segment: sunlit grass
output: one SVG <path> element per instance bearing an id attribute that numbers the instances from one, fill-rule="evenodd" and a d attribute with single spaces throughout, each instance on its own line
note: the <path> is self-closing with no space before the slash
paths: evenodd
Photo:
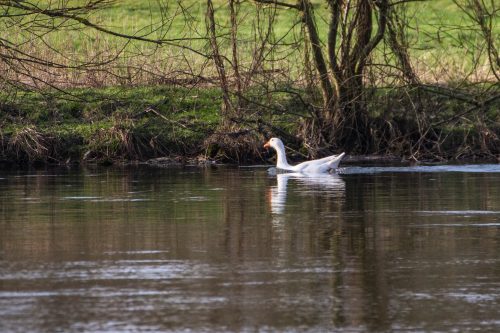
<path id="1" fill-rule="evenodd" d="M 188 49 L 195 50 L 205 55 L 210 55 L 205 29 L 205 2 L 192 0 L 180 1 L 147 1 L 119 0 L 111 6 L 91 15 L 88 19 L 112 31 L 152 39 L 187 39 L 180 43 L 185 49 L 168 44 L 161 47 L 153 43 L 134 41 L 100 33 L 90 28 L 70 27 L 44 35 L 44 42 L 28 40 L 26 36 L 13 29 L 4 32 L 24 45 L 28 51 L 54 62 L 76 67 L 85 62 L 102 63 L 112 62 L 97 70 L 82 72 L 78 70 L 52 70 L 40 76 L 52 76 L 49 80 L 55 85 L 78 86 L 135 85 L 161 82 L 164 77 L 184 78 L 194 74 L 209 77 L 217 74 L 210 60 Z M 477 31 L 472 31 L 469 20 L 451 0 L 422 1 L 407 4 L 410 29 L 408 35 L 412 60 L 419 76 L 426 81 L 453 80 L 458 77 L 464 77 L 475 71 L 475 75 L 470 75 L 470 79 L 489 75 L 485 54 L 479 52 L 481 39 Z M 292 9 L 274 9 L 270 6 L 261 6 L 267 15 L 276 15 L 269 39 L 278 45 L 267 66 L 284 71 L 294 80 L 299 77 L 304 65 L 303 47 L 296 47 L 292 44 L 303 37 L 298 12 Z M 239 62 L 244 70 L 250 67 L 254 58 L 254 50 L 260 46 L 255 37 L 267 33 L 267 20 L 264 14 L 257 20 L 255 3 L 249 1 L 240 3 L 238 34 Z M 227 1 L 214 0 L 218 25 L 219 45 L 227 59 L 232 59 L 229 44 L 229 15 Z M 325 43 L 327 35 L 329 10 L 325 1 L 313 1 L 319 33 Z M 385 51 L 381 44 L 374 54 L 375 59 L 380 58 Z M 495 25 L 496 35 L 500 35 L 500 25 Z M 44 44 L 50 45 L 61 52 L 54 52 Z"/>

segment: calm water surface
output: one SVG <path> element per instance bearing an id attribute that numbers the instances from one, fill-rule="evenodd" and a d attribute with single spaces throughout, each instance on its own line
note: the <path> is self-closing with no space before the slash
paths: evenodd
<path id="1" fill-rule="evenodd" d="M 0 332 L 227 332 L 285 331 L 289 332 L 376 331 L 500 331 L 500 165 L 474 165 L 400 168 L 347 168 L 338 176 L 304 177 L 291 174 L 269 174 L 266 168 L 234 168 L 165 170 L 146 168 L 122 169 L 64 169 L 24 172 L 0 171 Z"/>

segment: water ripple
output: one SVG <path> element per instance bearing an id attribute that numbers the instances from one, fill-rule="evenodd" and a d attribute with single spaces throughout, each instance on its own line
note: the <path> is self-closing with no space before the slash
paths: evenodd
<path id="1" fill-rule="evenodd" d="M 443 165 L 421 166 L 392 167 L 345 167 L 338 170 L 338 174 L 363 174 L 386 173 L 412 173 L 427 172 L 425 173 L 434 172 L 452 172 L 475 173 L 500 173 L 500 164 L 480 164 L 476 165 L 472 164 L 470 165 Z"/>
<path id="2" fill-rule="evenodd" d="M 456 215 L 460 216 L 477 215 L 500 215 L 500 211 L 478 210 L 426 210 L 424 211 L 415 211 L 415 213 L 422 215 Z"/>

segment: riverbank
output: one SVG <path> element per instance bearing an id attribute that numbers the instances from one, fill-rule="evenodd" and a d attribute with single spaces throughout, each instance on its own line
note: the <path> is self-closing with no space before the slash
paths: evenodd
<path id="1" fill-rule="evenodd" d="M 292 160 L 308 159 L 308 151 L 301 142 L 300 132 L 302 123 L 308 116 L 307 106 L 296 100 L 292 94 L 285 94 L 278 100 L 275 95 L 272 104 L 266 104 L 265 96 L 254 93 L 255 101 L 246 105 L 245 113 L 231 122 L 230 131 L 221 132 L 220 103 L 220 91 L 213 87 L 188 89 L 171 86 L 152 86 L 148 87 L 118 87 L 86 89 L 73 89 L 64 93 L 20 93 L 15 97 L 1 96 L 0 161 L 13 164 L 64 164 L 79 163 L 120 164 L 162 158 L 182 164 L 230 163 L 235 164 L 263 163 L 274 158 L 274 154 L 262 150 L 262 143 L 270 136 L 281 136 L 290 148 L 289 153 Z M 432 96 L 423 99 L 430 105 L 421 105 L 437 125 L 424 130 L 417 128 L 423 124 L 417 116 L 405 112 L 405 100 L 400 97 L 396 88 L 390 92 L 380 89 L 372 98 L 370 105 L 372 110 L 381 110 L 371 115 L 374 142 L 369 151 L 354 151 L 348 147 L 340 147 L 357 161 L 373 159 L 407 161 L 483 160 L 497 162 L 500 151 L 499 101 L 480 111 L 483 123 L 444 121 L 459 115 L 461 106 L 454 100 Z M 337 153 L 334 149 L 323 153 Z"/>
<path id="2" fill-rule="evenodd" d="M 139 87 L 131 88 L 75 89 L 65 93 L 50 94 L 26 93 L 13 99 L 5 97 L 0 105 L 2 110 L 1 129 L 1 161 L 18 163 L 51 163 L 58 164 L 81 162 L 94 163 L 111 163 L 135 160 L 141 161 L 162 156 L 193 156 L 203 154 L 202 142 L 218 124 L 217 111 L 217 91 L 211 89 L 195 90 L 178 89 L 171 87 Z"/>

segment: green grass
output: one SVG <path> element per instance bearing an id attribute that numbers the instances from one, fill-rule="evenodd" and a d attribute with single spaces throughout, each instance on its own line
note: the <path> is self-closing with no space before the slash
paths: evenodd
<path id="1" fill-rule="evenodd" d="M 93 73 L 94 77 L 85 76 L 75 71 L 69 72 L 76 82 L 88 86 L 126 84 L 143 84 L 156 80 L 153 74 L 140 76 L 130 73 L 130 68 L 145 66 L 153 73 L 169 76 L 176 71 L 190 71 L 208 76 L 216 75 L 211 63 L 203 68 L 206 59 L 194 53 L 169 46 L 162 47 L 158 51 L 155 44 L 135 41 L 128 44 L 126 40 L 108 35 L 104 35 L 88 28 L 80 31 L 69 28 L 43 36 L 46 42 L 63 51 L 65 58 L 53 52 L 41 43 L 37 46 L 40 53 L 50 59 L 71 65 L 83 60 L 103 61 L 109 58 L 124 46 L 126 57 L 116 60 L 114 72 L 123 78 L 118 78 L 98 72 Z M 448 75 L 450 80 L 465 75 L 472 67 L 477 51 L 470 47 L 479 40 L 477 31 L 469 30 L 470 21 L 451 0 L 434 0 L 422 2 L 411 2 L 407 5 L 411 28 L 409 32 L 410 52 L 418 72 L 426 79 L 437 81 Z M 162 13 L 157 1 L 119 0 L 112 6 L 90 16 L 90 20 L 99 24 L 113 31 L 151 38 L 201 38 L 205 37 L 205 2 L 190 0 L 180 2 L 188 15 L 182 14 L 176 1 L 167 1 L 168 6 Z M 291 49 L 289 44 L 301 37 L 298 11 L 290 9 L 277 9 L 276 14 L 276 22 L 273 27 L 272 40 L 279 41 L 284 45 L 278 47 L 275 56 L 279 60 L 272 65 L 284 69 L 293 79 L 302 72 L 303 60 L 300 49 Z M 238 28 L 240 64 L 245 68 L 251 64 L 255 46 L 254 39 L 256 20 L 256 6 L 252 1 L 242 2 L 239 14 L 240 24 Z M 215 4 L 220 46 L 226 57 L 231 58 L 228 42 L 229 19 L 227 1 L 215 0 Z M 326 40 L 329 11 L 325 1 L 313 0 L 319 31 L 322 39 Z M 202 38 L 183 42 L 183 45 L 207 53 L 207 42 Z M 6 38 L 21 42 L 27 40 L 19 30 L 9 28 L 4 31 Z M 500 35 L 500 25 L 496 24 L 494 35 Z M 267 13 L 273 12 L 270 6 L 262 6 Z M 485 64 L 486 58 L 484 54 L 479 57 L 481 63 Z M 381 45 L 375 55 L 376 60 L 382 51 Z M 264 31 L 266 22 L 263 18 L 260 22 Z M 169 23 L 162 28 L 162 17 Z M 468 43 L 465 47 L 462 42 Z"/>
<path id="2" fill-rule="evenodd" d="M 205 138 L 218 126 L 219 93 L 217 89 L 201 89 L 191 90 L 163 87 L 147 87 L 125 88 L 112 87 L 101 89 L 72 89 L 69 95 L 44 95 L 37 93 L 26 93 L 14 102 L 3 95 L 1 109 L 11 111 L 1 113 L 1 136 L 4 154 L 8 155 L 14 153 L 9 144 L 15 136 L 20 133 L 31 139 L 43 138 L 41 144 L 54 149 L 48 153 L 53 160 L 64 160 L 69 157 L 78 160 L 85 155 L 98 159 L 109 158 L 142 159 L 171 154 L 186 154 L 199 153 Z M 30 147 L 23 147 L 22 143 L 30 140 L 18 140 L 19 144 L 15 148 L 18 159 L 48 158 L 46 156 L 30 156 Z"/>
<path id="3" fill-rule="evenodd" d="M 82 159 L 99 161 L 116 160 L 143 160 L 161 156 L 221 155 L 228 158 L 247 159 L 247 151 L 227 152 L 232 148 L 219 136 L 221 99 L 219 89 L 207 87 L 191 89 L 168 86 L 142 86 L 138 87 L 119 87 L 71 89 L 65 94 L 55 93 L 25 92 L 13 99 L 8 95 L 0 92 L 0 160 L 65 162 L 68 158 L 77 162 Z M 302 116 L 306 115 L 305 110 L 289 95 L 280 92 L 273 97 L 274 111 L 257 105 L 248 104 L 242 119 L 248 122 L 241 124 L 241 129 L 251 129 L 250 137 L 254 140 L 259 134 L 258 127 L 275 126 L 285 133 L 296 133 Z M 266 96 L 258 88 L 246 93 L 263 105 Z M 284 111 L 294 111 L 293 115 Z"/>
<path id="4" fill-rule="evenodd" d="M 221 91 L 209 83 L 193 89 L 160 83 L 163 75 L 168 78 L 181 79 L 189 77 L 184 71 L 209 77 L 216 75 L 212 62 L 193 53 L 168 46 L 157 49 L 154 44 L 135 41 L 130 43 L 120 38 L 101 34 L 88 28 L 83 31 L 68 29 L 44 35 L 44 41 L 63 51 L 65 57 L 51 51 L 42 44 L 26 45 L 30 52 L 38 52 L 41 57 L 71 65 L 80 60 L 101 61 L 113 56 L 121 47 L 125 47 L 124 56 L 105 69 L 114 73 L 110 76 L 104 71 L 78 71 L 52 68 L 48 71 L 42 71 L 40 75 L 52 75 L 70 94 L 18 92 L 14 99 L 5 92 L 0 93 L 0 138 L 3 144 L 2 154 L 21 154 L 18 159 L 44 158 L 22 143 L 41 140 L 40 145 L 46 146 L 53 160 L 76 159 L 86 156 L 90 159 L 116 158 L 141 159 L 169 154 L 196 154 L 207 148 L 204 142 L 219 125 L 221 100 Z M 417 71 L 423 80 L 451 83 L 470 71 L 475 53 L 462 44 L 478 42 L 478 33 L 469 29 L 470 22 L 451 0 L 433 0 L 408 3 L 411 30 L 409 32 L 410 54 Z M 205 2 L 190 0 L 181 1 L 190 17 L 180 15 L 176 1 L 167 1 L 169 7 L 163 14 L 172 20 L 167 28 L 161 29 L 161 16 L 157 1 L 120 0 L 112 6 L 94 15 L 89 19 L 115 31 L 155 38 L 205 37 Z M 286 73 L 287 82 L 276 83 L 286 89 L 301 89 L 301 85 L 294 85 L 293 80 L 301 75 L 303 68 L 303 56 L 300 49 L 291 48 L 289 44 L 301 37 L 297 11 L 279 8 L 276 13 L 276 23 L 273 27 L 272 40 L 281 42 L 272 65 Z M 307 115 L 302 104 L 290 94 L 276 93 L 267 98 L 268 91 L 255 85 L 245 92 L 246 96 L 282 111 L 278 113 L 252 104 L 243 118 L 248 121 L 263 120 L 289 133 L 297 134 L 301 119 Z M 255 15 L 256 6 L 250 1 L 242 2 L 238 31 L 240 62 L 243 68 L 248 68 L 253 58 Z M 228 42 L 228 10 L 226 1 L 216 0 L 215 4 L 220 46 L 226 57 L 231 58 Z M 326 40 L 329 11 L 324 1 L 313 1 L 321 38 Z M 462 105 L 449 105 L 440 100 L 439 107 L 429 107 L 429 117 L 447 117 L 461 111 Z M 370 109 L 373 117 L 384 117 L 392 96 L 389 92 L 387 98 L 379 98 L 380 102 Z M 17 29 L 4 29 L 4 38 L 20 42 L 27 40 Z M 195 39 L 183 44 L 208 54 L 205 40 Z M 394 106 L 393 119 L 408 117 L 407 104 Z M 498 111 L 490 107 L 487 119 L 498 119 Z M 9 146 L 8 141 L 17 134 L 19 138 L 15 147 Z M 382 44 L 375 53 L 374 60 L 382 58 Z M 149 74 L 134 69 L 143 66 L 150 70 Z M 500 25 L 495 25 L 496 35 L 500 35 Z M 83 85 L 90 88 L 73 88 Z M 264 7 L 268 14 L 272 9 Z M 265 30 L 265 19 L 261 23 Z"/>
<path id="5" fill-rule="evenodd" d="M 283 136 L 292 144 L 307 113 L 304 106 L 292 95 L 277 92 L 273 97 L 272 110 L 249 104 L 242 119 L 248 122 L 239 129 L 251 129 L 252 146 L 239 147 L 240 151 L 229 152 L 223 141 L 219 146 L 216 140 L 235 140 L 231 137 L 212 135 L 219 128 L 220 114 L 220 91 L 216 88 L 191 89 L 160 86 L 144 86 L 140 87 L 121 87 L 73 89 L 68 92 L 72 95 L 43 95 L 39 93 L 26 93 L 14 100 L 0 93 L 0 160 L 24 162 L 29 161 L 58 162 L 87 160 L 92 161 L 142 160 L 155 157 L 170 156 L 225 156 L 235 161 L 257 161 L 259 157 L 260 139 L 269 134 Z M 374 136 L 380 140 L 380 146 L 373 149 L 377 152 L 386 151 L 398 154 L 405 154 L 411 145 L 420 141 L 422 133 L 416 121 L 416 117 L 426 126 L 448 119 L 464 110 L 464 104 L 448 97 L 421 91 L 390 89 L 377 89 L 369 101 L 370 117 Z M 494 137 L 498 135 L 500 115 L 497 103 L 482 111 L 472 113 L 460 120 L 434 127 L 427 133 L 429 142 L 439 141 L 446 149 L 433 154 L 442 154 L 451 159 L 458 149 L 468 148 L 468 156 L 485 154 L 480 144 L 484 129 L 491 130 L 491 148 L 495 145 Z M 266 95 L 257 89 L 249 92 L 260 104 L 267 103 Z M 414 110 L 415 105 L 412 100 L 420 101 L 423 111 Z M 307 153 L 304 147 L 294 146 L 296 150 Z M 482 123 L 477 123 L 478 116 L 482 118 Z"/>

